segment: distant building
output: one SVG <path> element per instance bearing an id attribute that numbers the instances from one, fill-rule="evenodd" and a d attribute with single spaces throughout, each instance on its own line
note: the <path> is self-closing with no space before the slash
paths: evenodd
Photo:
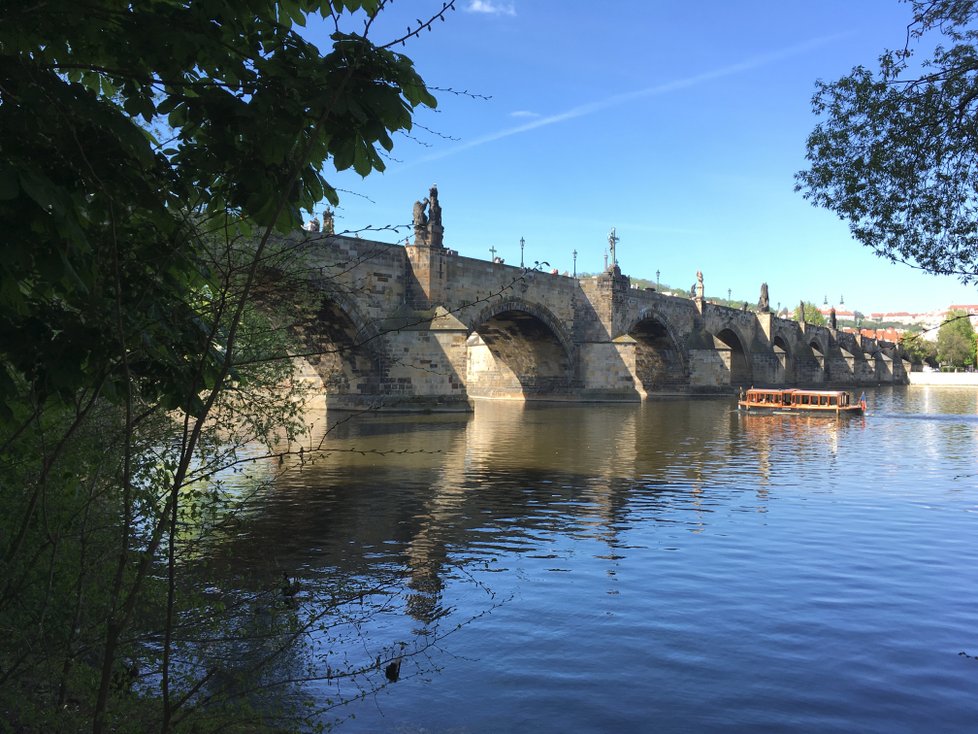
<path id="1" fill-rule="evenodd" d="M 836 308 L 836 316 L 838 321 L 847 320 L 854 320 L 854 312 Z M 826 319 L 828 322 L 831 310 L 831 306 L 822 306 L 818 310 Z"/>
<path id="2" fill-rule="evenodd" d="M 878 324 L 887 323 L 903 324 L 909 327 L 913 326 L 925 329 L 936 329 L 945 321 L 950 311 L 963 311 L 969 314 L 972 323 L 978 327 L 978 304 L 953 304 L 944 309 L 927 312 L 909 312 L 905 311 L 873 312 L 866 316 L 863 324 L 875 322 Z M 852 315 L 837 312 L 839 319 L 852 320 Z M 895 328 L 895 333 L 902 333 L 903 329 Z M 827 307 L 821 311 L 827 315 L 828 309 Z M 863 331 L 873 331 L 871 328 Z"/>

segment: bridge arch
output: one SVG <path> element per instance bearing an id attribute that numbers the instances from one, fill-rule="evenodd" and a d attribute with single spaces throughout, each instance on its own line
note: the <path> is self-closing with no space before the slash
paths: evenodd
<path id="1" fill-rule="evenodd" d="M 323 287 L 322 295 L 315 307 L 300 320 L 295 328 L 307 351 L 305 359 L 313 368 L 323 382 L 328 405 L 341 408 L 344 404 L 359 405 L 357 399 L 381 395 L 384 383 L 386 359 L 383 335 L 373 322 L 364 316 L 354 299 L 343 293 Z"/>
<path id="2" fill-rule="evenodd" d="M 515 297 L 490 304 L 472 317 L 467 324 L 470 332 L 467 342 L 466 386 L 469 397 L 508 397 L 528 399 L 539 398 L 566 390 L 573 384 L 574 376 L 575 352 L 572 339 L 558 319 L 545 307 Z"/>
<path id="3" fill-rule="evenodd" d="M 623 332 L 636 341 L 635 376 L 646 393 L 662 390 L 670 390 L 689 387 L 689 355 L 675 325 L 662 312 L 658 307 L 653 306 L 645 309 L 636 316 Z"/>
<path id="4" fill-rule="evenodd" d="M 728 374 L 728 378 L 730 386 L 750 386 L 753 382 L 753 372 L 751 364 L 751 356 L 744 345 L 749 343 L 734 325 L 730 325 L 713 335 L 714 347 L 720 354 L 722 363 Z"/>

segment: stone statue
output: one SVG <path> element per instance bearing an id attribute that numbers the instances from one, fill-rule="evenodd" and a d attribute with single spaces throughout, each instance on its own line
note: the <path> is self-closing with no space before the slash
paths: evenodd
<path id="1" fill-rule="evenodd" d="M 429 204 L 429 211 L 428 224 L 433 225 L 442 226 L 441 206 L 438 200 L 438 194 L 437 185 L 433 184 L 430 189 L 428 199 L 426 200 Z"/>
<path id="2" fill-rule="evenodd" d="M 801 300 L 799 308 L 799 321 L 804 322 L 805 320 L 805 304 L 803 300 Z"/>
<path id="3" fill-rule="evenodd" d="M 429 201 L 427 198 L 422 201 L 415 201 L 413 208 L 413 223 L 415 228 L 427 226 L 428 220 L 425 211 L 428 205 Z"/>
<path id="4" fill-rule="evenodd" d="M 439 248 L 443 248 L 443 235 L 444 229 L 442 225 L 442 211 L 438 197 L 437 185 L 433 184 L 429 191 L 429 196 L 427 200 L 429 207 L 429 213 L 427 227 L 427 243 L 432 247 Z"/>
<path id="5" fill-rule="evenodd" d="M 769 295 L 767 283 L 762 283 L 760 292 L 760 296 L 758 304 L 758 311 L 761 313 L 770 313 Z"/>
<path id="6" fill-rule="evenodd" d="M 430 201 L 427 198 L 422 201 L 415 201 L 413 208 L 413 225 L 415 238 L 414 245 L 429 245 L 428 222 L 428 218 L 425 211 Z"/>
<path id="7" fill-rule="evenodd" d="M 829 318 L 829 324 L 830 328 L 834 330 L 837 329 L 837 314 L 834 306 L 830 309 Z"/>
<path id="8" fill-rule="evenodd" d="M 702 272 L 698 270 L 696 274 L 697 281 L 696 286 L 696 297 L 700 299 L 704 298 L 704 287 L 703 276 Z"/>
<path id="9" fill-rule="evenodd" d="M 309 221 L 307 228 L 308 232 L 316 233 L 320 232 L 320 223 L 317 217 L 313 217 L 313 219 Z"/>
<path id="10" fill-rule="evenodd" d="M 322 231 L 328 235 L 335 235 L 334 226 L 334 211 L 328 207 L 323 211 L 323 222 Z"/>

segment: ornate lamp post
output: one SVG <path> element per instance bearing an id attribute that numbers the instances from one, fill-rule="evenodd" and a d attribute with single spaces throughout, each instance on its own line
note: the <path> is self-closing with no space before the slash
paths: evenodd
<path id="1" fill-rule="evenodd" d="M 577 255 L 578 253 L 576 249 L 574 249 L 572 254 L 573 258 L 573 275 L 576 279 L 576 263 Z"/>
<path id="2" fill-rule="evenodd" d="M 524 255 L 525 241 L 523 237 L 521 236 L 520 242 L 521 248 L 521 259 L 520 264 L 521 268 L 524 267 Z"/>
<path id="3" fill-rule="evenodd" d="M 656 291 L 659 292 L 660 288 L 660 270 L 657 269 L 656 274 Z"/>

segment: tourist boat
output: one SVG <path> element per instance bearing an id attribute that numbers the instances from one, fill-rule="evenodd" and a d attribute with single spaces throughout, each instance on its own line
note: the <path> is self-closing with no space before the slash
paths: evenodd
<path id="1" fill-rule="evenodd" d="M 794 413 L 799 412 L 829 414 L 863 414 L 866 410 L 866 403 L 864 397 L 857 401 L 848 391 L 763 388 L 753 388 L 741 393 L 737 409 L 748 411 L 768 411 L 782 413 Z"/>

